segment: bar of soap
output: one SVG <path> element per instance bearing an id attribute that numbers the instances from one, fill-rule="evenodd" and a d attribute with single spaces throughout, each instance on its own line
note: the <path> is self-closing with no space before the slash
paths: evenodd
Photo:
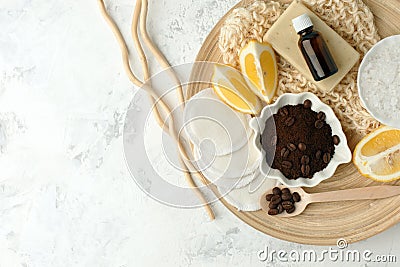
<path id="1" fill-rule="evenodd" d="M 310 81 L 314 83 L 319 89 L 325 92 L 331 91 L 344 77 L 358 61 L 360 57 L 359 53 L 338 34 L 315 14 L 297 0 L 295 0 L 272 26 L 266 35 L 266 40 L 272 45 L 276 52 L 282 56 Z M 298 46 L 299 35 L 295 31 L 292 24 L 293 19 L 305 13 L 309 15 L 314 25 L 314 30 L 319 31 L 326 43 L 331 53 L 338 68 L 337 73 L 321 81 L 315 81 Z"/>

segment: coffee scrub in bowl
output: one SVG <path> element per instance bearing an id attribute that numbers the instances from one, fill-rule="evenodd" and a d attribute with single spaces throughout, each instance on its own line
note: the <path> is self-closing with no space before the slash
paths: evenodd
<path id="1" fill-rule="evenodd" d="M 340 123 L 332 109 L 321 101 L 318 97 L 311 93 L 303 93 L 299 94 L 285 94 L 279 97 L 273 105 L 266 106 L 262 111 L 260 116 L 252 119 L 250 125 L 255 132 L 254 138 L 255 146 L 262 152 L 262 159 L 259 166 L 262 173 L 270 178 L 276 179 L 283 184 L 289 187 L 312 187 L 333 176 L 338 166 L 351 161 L 352 154 L 347 144 L 347 140 Z"/>

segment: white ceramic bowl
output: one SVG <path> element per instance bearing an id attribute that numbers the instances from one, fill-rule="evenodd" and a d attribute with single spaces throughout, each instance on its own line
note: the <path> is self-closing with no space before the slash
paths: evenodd
<path id="1" fill-rule="evenodd" d="M 295 94 L 284 94 L 278 98 L 274 104 L 266 106 L 262 111 L 260 116 L 251 119 L 250 126 L 255 132 L 253 139 L 255 145 L 262 155 L 259 168 L 262 173 L 269 178 L 276 179 L 283 184 L 289 187 L 312 187 L 317 185 L 321 182 L 333 176 L 338 166 L 342 164 L 350 162 L 352 158 L 352 154 L 347 144 L 347 140 L 339 121 L 330 107 L 322 102 L 316 95 L 306 92 L 307 93 Z M 313 178 L 303 178 L 301 177 L 295 180 L 288 179 L 277 169 L 270 168 L 266 161 L 266 152 L 262 148 L 260 140 L 262 132 L 264 131 L 265 123 L 270 116 L 277 113 L 280 108 L 287 105 L 295 105 L 303 103 L 308 98 L 312 103 L 312 110 L 318 112 L 323 111 L 326 115 L 326 122 L 332 127 L 332 135 L 337 135 L 340 139 L 339 145 L 335 146 L 335 153 L 331 160 L 326 168 L 314 174 Z"/>
<path id="2" fill-rule="evenodd" d="M 366 99 L 365 90 L 362 88 L 362 84 L 364 69 L 369 62 L 371 57 L 377 53 L 378 49 L 387 49 L 388 46 L 395 44 L 395 45 L 400 44 L 400 35 L 395 35 L 384 38 L 376 44 L 367 52 L 362 61 L 359 67 L 357 81 L 358 91 L 361 101 L 363 105 L 370 114 L 377 120 L 386 125 L 394 127 L 400 129 L 400 120 L 395 120 L 388 118 L 384 117 L 376 112 L 375 112 Z M 375 89 L 380 91 L 383 95 L 385 92 L 380 88 Z M 378 68 L 380 66 L 375 66 Z M 400 88 L 397 89 L 400 90 Z"/>

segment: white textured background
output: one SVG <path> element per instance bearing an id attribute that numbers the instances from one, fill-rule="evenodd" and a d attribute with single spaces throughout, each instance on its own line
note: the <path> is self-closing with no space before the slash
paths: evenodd
<path id="1" fill-rule="evenodd" d="M 122 69 L 118 47 L 109 29 L 100 16 L 96 1 L 52 0 L 0 0 L 0 266 L 206 266 L 283 266 L 280 262 L 262 263 L 257 258 L 257 252 L 267 245 L 270 249 L 301 250 L 315 248 L 318 252 L 326 248 L 301 245 L 278 240 L 257 232 L 237 219 L 219 204 L 215 205 L 217 220 L 210 222 L 203 209 L 181 210 L 164 206 L 148 198 L 130 178 L 124 161 L 121 135 L 124 115 L 134 92 Z M 206 36 L 216 22 L 238 0 L 150 0 L 149 33 L 173 65 L 192 61 Z M 350 246 L 351 249 L 370 249 L 376 254 L 392 254 L 400 257 L 400 228 L 398 224 L 384 233 L 365 241 Z M 128 38 L 130 21 L 134 0 L 106 1 L 113 16 Z M 378 264 L 359 262 L 347 266 L 377 266 Z M 140 73 L 137 63 L 135 69 Z"/>

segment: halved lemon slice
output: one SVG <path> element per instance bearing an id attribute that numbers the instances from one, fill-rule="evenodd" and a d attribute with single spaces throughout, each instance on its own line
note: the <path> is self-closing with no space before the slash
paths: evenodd
<path id="1" fill-rule="evenodd" d="M 252 40 L 241 50 L 239 54 L 241 70 L 253 92 L 258 95 L 261 99 L 268 103 L 270 103 L 276 92 L 278 78 L 276 56 L 271 45 L 267 43 L 260 43 L 254 40 Z"/>
<path id="2" fill-rule="evenodd" d="M 226 65 L 216 64 L 215 66 L 214 73 L 212 78 L 212 82 L 213 88 L 216 94 L 227 104 L 234 109 L 240 112 L 250 114 L 258 114 L 262 107 L 260 101 L 256 95 L 251 91 L 246 82 L 242 74 L 237 70 L 233 68 Z"/>
<path id="3" fill-rule="evenodd" d="M 392 128 L 387 126 L 383 126 L 372 132 L 361 140 L 356 147 L 353 156 L 353 162 L 359 170 L 362 175 L 380 182 L 387 182 L 400 179 L 400 130 Z"/>

